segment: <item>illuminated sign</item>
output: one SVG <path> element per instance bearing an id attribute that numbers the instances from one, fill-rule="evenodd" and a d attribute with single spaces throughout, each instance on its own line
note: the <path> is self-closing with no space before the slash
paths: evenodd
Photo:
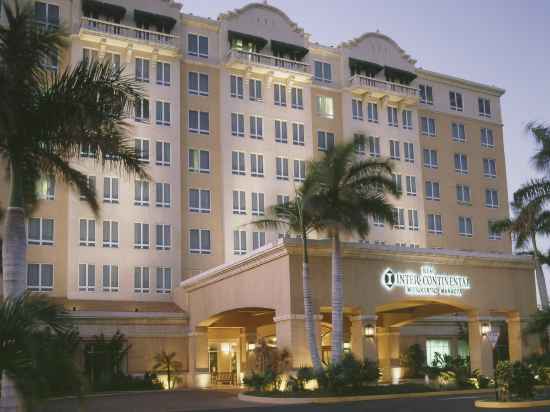
<path id="1" fill-rule="evenodd" d="M 413 296 L 448 296 L 461 297 L 465 291 L 471 288 L 470 277 L 459 274 L 437 272 L 432 265 L 422 265 L 419 273 L 411 271 L 401 272 L 392 270 L 391 268 L 386 269 L 382 274 L 381 281 L 385 288 L 389 290 L 399 287 L 405 289 L 405 294 Z"/>

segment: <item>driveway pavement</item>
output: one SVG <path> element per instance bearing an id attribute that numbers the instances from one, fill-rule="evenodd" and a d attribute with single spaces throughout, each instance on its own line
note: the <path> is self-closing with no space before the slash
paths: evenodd
<path id="1" fill-rule="evenodd" d="M 127 394 L 96 397 L 91 397 L 80 403 L 74 399 L 52 401 L 48 402 L 40 412 L 170 412 L 205 411 L 214 412 L 231 410 L 233 412 L 378 412 L 477 412 L 483 411 L 472 406 L 477 396 L 446 396 L 429 398 L 387 400 L 356 402 L 343 404 L 276 406 L 243 402 L 237 399 L 237 391 L 227 390 L 180 390 L 182 391 Z M 532 408 L 529 412 L 548 412 L 548 408 Z M 525 410 L 507 409 L 511 412 Z M 483 409 L 488 412 L 493 409 Z"/>

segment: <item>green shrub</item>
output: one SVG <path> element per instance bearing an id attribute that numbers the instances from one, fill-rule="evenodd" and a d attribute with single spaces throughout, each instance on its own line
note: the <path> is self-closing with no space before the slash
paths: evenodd
<path id="1" fill-rule="evenodd" d="M 406 368 L 407 372 L 407 376 L 413 378 L 417 378 L 422 377 L 426 364 L 426 355 L 422 348 L 419 344 L 412 344 L 401 357 L 401 364 Z"/>
<path id="2" fill-rule="evenodd" d="M 470 365 L 470 359 L 459 356 L 442 355 L 436 352 L 431 366 L 425 369 L 431 380 L 439 378 L 441 384 L 448 386 L 455 386 L 459 388 L 468 388 L 472 387 Z"/>
<path id="3" fill-rule="evenodd" d="M 263 391 L 267 389 L 277 389 L 278 387 L 279 375 L 275 372 L 271 370 L 268 370 L 264 372 L 252 372 L 248 375 L 243 378 L 243 384 L 248 387 L 253 389 L 258 392 Z"/>
<path id="4" fill-rule="evenodd" d="M 307 383 L 315 379 L 316 375 L 314 369 L 310 367 L 300 367 L 297 371 L 296 376 L 289 376 L 287 384 L 287 391 L 295 392 L 299 392 L 304 391 Z"/>
<path id="5" fill-rule="evenodd" d="M 497 367 L 495 373 L 495 382 L 497 386 L 497 392 L 500 400 L 509 400 L 510 398 L 529 399 L 533 399 L 536 381 L 535 372 L 531 366 L 525 362 L 518 362 L 502 361 L 497 364 Z"/>
<path id="6" fill-rule="evenodd" d="M 331 364 L 321 372 L 316 375 L 320 390 L 335 393 L 342 393 L 348 391 L 356 391 L 365 386 L 376 382 L 380 376 L 380 372 L 377 364 L 366 360 L 362 362 L 357 360 L 350 354 L 346 354 L 341 362 L 335 365 Z"/>

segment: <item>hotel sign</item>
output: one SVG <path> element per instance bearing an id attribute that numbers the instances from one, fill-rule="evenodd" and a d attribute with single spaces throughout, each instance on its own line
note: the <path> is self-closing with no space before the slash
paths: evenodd
<path id="1" fill-rule="evenodd" d="M 437 272 L 433 266 L 429 265 L 422 265 L 419 273 L 411 271 L 401 272 L 388 268 L 382 273 L 381 280 L 384 287 L 389 290 L 396 288 L 403 288 L 406 294 L 412 296 L 444 296 L 463 297 L 463 292 L 471 288 L 470 277 L 460 274 Z"/>

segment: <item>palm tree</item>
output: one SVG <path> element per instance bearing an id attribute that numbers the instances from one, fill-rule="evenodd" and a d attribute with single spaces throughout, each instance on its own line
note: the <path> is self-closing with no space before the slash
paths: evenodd
<path id="1" fill-rule="evenodd" d="M 370 229 L 369 218 L 380 217 L 393 224 L 395 220 L 392 207 L 387 200 L 387 193 L 397 198 L 401 195 L 391 177 L 393 167 L 391 161 L 378 159 L 360 160 L 356 154 L 357 144 L 364 144 L 364 138 L 351 143 L 338 145 L 329 150 L 322 159 L 312 162 L 305 182 L 313 188 L 308 202 L 317 221 L 316 225 L 327 233 L 332 240 L 332 347 L 331 360 L 335 365 L 341 361 L 343 350 L 343 277 L 340 238 L 342 234 L 358 234 L 362 239 L 366 237 Z"/>
<path id="2" fill-rule="evenodd" d="M 3 238 L 3 295 L 5 299 L 18 296 L 25 291 L 26 263 L 26 238 L 25 221 L 26 213 L 36 201 L 35 186 L 42 176 L 53 175 L 64 181 L 69 187 L 79 190 L 96 213 L 99 209 L 94 190 L 88 186 L 86 176 L 71 165 L 71 160 L 78 156 L 81 145 L 85 144 L 98 154 L 98 163 L 103 167 L 112 167 L 147 177 L 135 151 L 127 137 L 127 126 L 124 119 L 129 115 L 134 100 L 140 98 L 141 92 L 134 80 L 124 75 L 122 69 L 114 69 L 111 65 L 83 61 L 73 68 L 68 68 L 59 73 L 49 72 L 43 63 L 55 56 L 60 56 L 68 37 L 62 28 L 42 29 L 35 22 L 32 2 L 22 5 L 17 1 L 3 3 L 7 24 L 0 27 L 0 158 L 7 169 L 10 189 L 5 216 L 5 230 Z M 11 402 L 13 387 L 6 375 L 2 380 L 2 402 Z"/>
<path id="3" fill-rule="evenodd" d="M 537 246 L 537 235 L 546 235 L 550 233 L 550 211 L 546 211 L 542 209 L 542 203 L 536 200 L 526 204 L 524 204 L 515 199 L 511 204 L 512 210 L 515 217 L 503 219 L 492 224 L 492 229 L 497 232 L 510 232 L 515 236 L 515 249 L 524 249 L 530 243 L 532 250 L 532 254 L 535 267 L 535 272 L 539 295 L 543 308 L 549 307 L 548 291 L 542 266 L 541 254 Z"/>
<path id="4" fill-rule="evenodd" d="M 550 328 L 550 307 L 547 307 L 537 311 L 531 318 L 526 328 L 525 332 L 529 334 L 539 335 L 541 341 L 541 345 L 545 353 L 550 353 L 550 340 L 548 332 Z"/>
<path id="5" fill-rule="evenodd" d="M 302 277 L 305 321 L 307 340 L 313 367 L 317 371 L 322 370 L 322 364 L 317 343 L 317 336 L 318 332 L 314 320 L 313 299 L 313 295 L 311 287 L 311 277 L 309 269 L 308 240 L 308 236 L 315 228 L 315 221 L 306 206 L 307 198 L 309 190 L 309 182 L 305 182 L 296 192 L 296 196 L 293 200 L 286 203 L 275 205 L 271 207 L 266 218 L 257 220 L 251 223 L 260 228 L 280 230 L 281 229 L 300 235 L 302 242 L 302 255 L 303 259 L 302 270 Z"/>
<path id="6" fill-rule="evenodd" d="M 154 358 L 156 363 L 153 367 L 153 371 L 156 373 L 162 373 L 166 374 L 167 378 L 167 385 L 169 390 L 175 388 L 177 383 L 181 383 L 182 379 L 175 374 L 181 372 L 182 368 L 182 362 L 175 360 L 176 354 L 175 352 L 167 353 L 163 350 L 161 352 L 156 354 Z"/>

